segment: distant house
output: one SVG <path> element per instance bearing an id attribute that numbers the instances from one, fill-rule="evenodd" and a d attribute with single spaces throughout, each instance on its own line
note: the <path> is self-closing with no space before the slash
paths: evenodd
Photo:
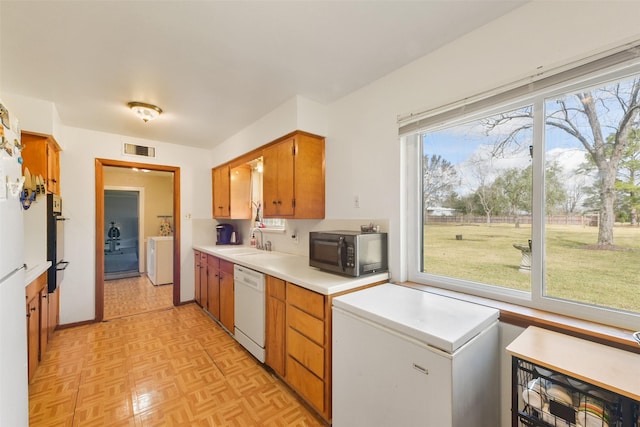
<path id="1" fill-rule="evenodd" d="M 439 207 L 428 207 L 427 210 L 427 215 L 432 216 L 454 216 L 456 209 L 451 208 Z"/>

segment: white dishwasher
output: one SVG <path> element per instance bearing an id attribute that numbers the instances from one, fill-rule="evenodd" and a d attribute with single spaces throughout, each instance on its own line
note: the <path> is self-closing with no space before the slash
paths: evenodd
<path id="1" fill-rule="evenodd" d="M 265 359 L 265 275 L 261 273 L 239 265 L 235 263 L 234 268 L 234 305 L 235 327 L 234 334 L 236 340 L 262 363 Z"/>
<path id="2" fill-rule="evenodd" d="M 499 425 L 499 361 L 498 310 L 397 285 L 386 284 L 333 298 L 333 427 L 377 426 L 478 427 L 494 427 Z"/>

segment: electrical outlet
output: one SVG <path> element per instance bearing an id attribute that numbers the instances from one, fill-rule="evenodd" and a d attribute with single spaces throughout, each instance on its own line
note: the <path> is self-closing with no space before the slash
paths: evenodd
<path id="1" fill-rule="evenodd" d="M 297 231 L 294 231 L 291 236 L 292 239 L 295 244 L 299 244 L 299 235 Z"/>
<path id="2" fill-rule="evenodd" d="M 353 207 L 356 208 L 360 208 L 360 204 L 359 195 L 354 195 L 353 202 Z"/>

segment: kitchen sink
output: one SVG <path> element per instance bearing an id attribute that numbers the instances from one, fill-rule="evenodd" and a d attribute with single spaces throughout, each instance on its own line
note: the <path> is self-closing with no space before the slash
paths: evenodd
<path id="1" fill-rule="evenodd" d="M 272 252 L 257 250 L 253 252 L 235 254 L 238 258 L 242 259 L 255 260 L 255 261 L 262 260 L 267 261 L 281 258 L 285 258 L 291 256 L 290 254 Z"/>
<path id="2" fill-rule="evenodd" d="M 226 247 L 224 248 L 216 248 L 216 251 L 227 255 L 245 255 L 250 254 L 259 253 L 257 249 L 245 247 Z"/>

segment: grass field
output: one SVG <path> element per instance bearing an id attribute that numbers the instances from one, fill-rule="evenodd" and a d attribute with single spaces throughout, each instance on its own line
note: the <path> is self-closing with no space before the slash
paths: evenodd
<path id="1" fill-rule="evenodd" d="M 615 227 L 614 234 L 616 247 L 626 250 L 596 250 L 586 248 L 597 241 L 597 228 L 565 225 L 547 225 L 546 230 L 546 256 L 545 295 L 558 298 L 640 313 L 640 227 Z M 426 272 L 515 289 L 530 290 L 531 274 L 518 271 L 522 254 L 512 244 L 527 244 L 531 234 L 530 226 L 515 228 L 514 224 L 478 225 L 428 224 L 424 231 L 425 244 L 424 263 Z M 462 235 L 462 240 L 456 240 L 456 235 Z"/>

